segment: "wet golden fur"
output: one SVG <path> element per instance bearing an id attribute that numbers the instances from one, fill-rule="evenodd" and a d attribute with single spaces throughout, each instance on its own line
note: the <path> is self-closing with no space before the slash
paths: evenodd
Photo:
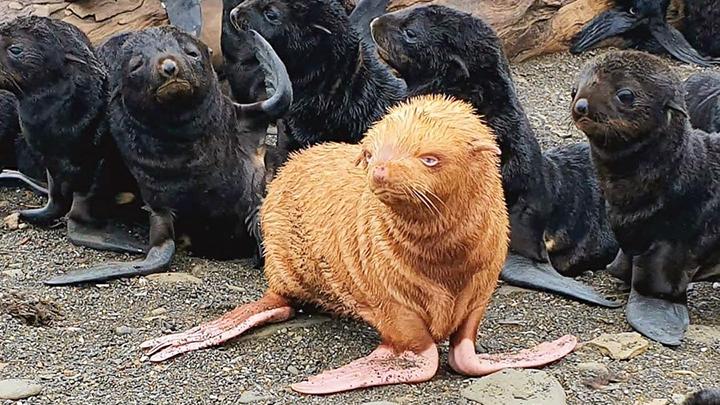
<path id="1" fill-rule="evenodd" d="M 295 153 L 270 185 L 261 213 L 266 256 L 265 271 L 270 291 L 296 302 L 314 303 L 331 312 L 363 319 L 378 330 L 384 341 L 398 350 L 421 350 L 450 336 L 473 311 L 484 310 L 493 291 L 507 253 L 509 224 L 503 196 L 494 136 L 467 103 L 440 96 L 422 96 L 395 107 L 383 119 L 373 125 L 360 145 L 326 143 Z M 387 181 L 379 184 L 371 175 L 378 164 L 387 167 Z M 428 155 L 437 156 L 439 164 L 427 168 L 419 158 Z"/>

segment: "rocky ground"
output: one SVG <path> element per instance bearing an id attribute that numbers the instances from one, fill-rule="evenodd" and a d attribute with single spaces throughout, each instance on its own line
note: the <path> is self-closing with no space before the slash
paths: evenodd
<path id="1" fill-rule="evenodd" d="M 53 274 L 109 260 L 129 260 L 130 256 L 102 253 L 69 245 L 62 226 L 49 230 L 22 227 L 18 229 L 11 223 L 0 231 L 0 379 L 34 379 L 27 393 L 40 392 L 22 402 L 29 404 L 87 404 L 328 403 L 342 404 L 386 401 L 401 404 L 430 403 L 443 404 L 472 403 L 470 397 L 481 403 L 574 404 L 675 404 L 685 395 L 703 387 L 720 387 L 720 291 L 709 284 L 695 285 L 690 294 L 691 330 L 684 345 L 674 350 L 629 334 L 630 341 L 616 357 L 632 357 L 618 361 L 592 345 L 584 345 L 565 359 L 538 372 L 515 374 L 508 372 L 480 379 L 463 378 L 450 371 L 446 365 L 447 344 L 442 346 L 442 364 L 437 376 L 429 383 L 378 388 L 324 397 L 304 397 L 290 391 L 288 385 L 327 368 L 340 366 L 373 350 L 378 335 L 364 324 L 303 313 L 296 321 L 267 328 L 221 347 L 192 353 L 160 365 L 148 363 L 137 346 L 143 341 L 170 331 L 179 331 L 216 317 L 239 304 L 259 297 L 265 284 L 261 273 L 242 262 L 219 262 L 178 255 L 171 270 L 187 274 L 182 280 L 147 277 L 82 287 L 50 288 L 39 283 Z M 501 285 L 494 297 L 479 333 L 480 350 L 495 352 L 519 349 L 569 333 L 586 342 L 605 334 L 631 332 L 621 309 L 595 308 L 557 297 Z M 569 119 L 569 93 L 577 71 L 589 56 L 557 54 L 514 65 L 513 70 L 520 96 L 544 147 L 583 139 Z M 43 202 L 26 191 L 0 190 L 0 219 L 21 208 L 39 205 Z M 504 377 L 516 382 L 515 401 L 491 399 L 487 386 Z M 605 273 L 582 277 L 610 297 L 627 298 Z M 696 68 L 677 65 L 684 77 Z M 535 396 L 528 397 L 527 388 L 537 389 Z M 12 383 L 0 383 L 0 393 Z M 26 322 L 50 324 L 33 327 Z M 524 377 L 540 379 L 520 383 Z M 493 390 L 508 393 L 509 388 Z"/>

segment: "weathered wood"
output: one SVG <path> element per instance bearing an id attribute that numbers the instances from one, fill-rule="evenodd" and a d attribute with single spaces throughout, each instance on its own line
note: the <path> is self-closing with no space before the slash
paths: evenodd
<path id="1" fill-rule="evenodd" d="M 421 4 L 440 4 L 459 9 L 481 17 L 490 23 L 500 36 L 509 59 L 513 61 L 521 61 L 543 54 L 568 50 L 570 39 L 588 22 L 611 5 L 611 0 L 390 0 L 390 11 Z M 87 33 L 94 44 L 117 32 L 141 29 L 147 27 L 167 24 L 167 18 L 159 0 L 79 0 L 71 3 L 60 0 L 12 0 L 0 2 L 0 22 L 21 15 L 35 14 L 59 18 L 78 26 Z M 668 18 L 677 25 L 681 22 L 683 0 L 674 0 Z M 217 30 L 214 31 L 211 47 L 218 46 Z M 215 18 L 214 23 L 219 25 L 219 18 Z M 353 0 L 342 0 L 351 3 Z"/>

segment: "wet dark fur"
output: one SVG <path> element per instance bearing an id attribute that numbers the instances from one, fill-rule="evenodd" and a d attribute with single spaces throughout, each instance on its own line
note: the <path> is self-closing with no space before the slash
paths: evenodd
<path id="1" fill-rule="evenodd" d="M 271 44 L 287 67 L 293 85 L 294 99 L 291 110 L 286 116 L 294 148 L 330 141 L 358 142 L 370 124 L 383 116 L 387 108 L 405 98 L 404 83 L 393 76 L 388 68 L 378 61 L 376 56 L 349 25 L 347 11 L 337 0 L 310 0 L 301 2 L 288 0 L 245 0 L 237 10 L 239 23 L 245 29 L 255 29 Z M 280 12 L 279 25 L 270 24 L 263 16 L 262 9 L 270 3 Z M 331 35 L 312 25 L 320 25 L 329 30 Z"/>
<path id="2" fill-rule="evenodd" d="M 18 97 L 20 118 L 24 135 L 30 146 L 42 156 L 42 161 L 58 183 L 62 184 L 62 193 L 68 202 L 72 200 L 71 191 L 84 192 L 90 189 L 101 153 L 102 122 L 108 95 L 105 68 L 94 55 L 92 46 L 86 36 L 74 26 L 57 20 L 40 17 L 23 17 L 0 26 L 0 41 L 3 49 L 19 43 L 23 49 L 21 56 L 13 57 L 8 51 L 0 55 L 0 69 L 6 72 L 4 76 L 0 73 L 0 83 Z"/>
<path id="3" fill-rule="evenodd" d="M 716 57 L 720 57 L 720 24 L 720 3 L 716 0 L 686 0 L 684 9 L 685 17 L 683 21 L 683 33 L 686 39 L 702 54 Z"/>
<path id="4" fill-rule="evenodd" d="M 693 394 L 686 398 L 682 405 L 720 405 L 720 389 L 703 389 Z"/>
<path id="5" fill-rule="evenodd" d="M 720 73 L 712 71 L 706 71 L 693 74 L 685 81 L 685 98 L 691 122 L 694 128 L 700 129 L 709 132 L 720 132 Z"/>
<path id="6" fill-rule="evenodd" d="M 633 258 L 632 275 L 633 288 L 641 294 L 683 304 L 687 301 L 686 291 L 688 282 L 711 280 L 720 276 L 714 267 L 720 263 L 720 147 L 720 136 L 691 129 L 689 121 L 684 114 L 684 90 L 678 76 L 659 58 L 637 51 L 611 52 L 589 63 L 580 73 L 575 101 L 586 97 L 589 101 L 589 120 L 584 123 L 574 111 L 575 124 L 585 132 L 591 142 L 593 159 L 604 195 L 608 203 L 608 217 L 623 253 Z M 624 106 L 615 94 L 620 89 L 629 89 L 635 92 L 635 100 L 631 107 Z"/>
<path id="7" fill-rule="evenodd" d="M 245 222 L 260 202 L 265 186 L 264 179 L 265 173 L 261 158 L 256 156 L 259 137 L 264 137 L 267 125 L 237 116 L 232 102 L 221 94 L 218 80 L 211 66 L 207 47 L 188 35 L 172 27 L 160 27 L 137 32 L 126 38 L 118 54 L 121 70 L 115 72 L 121 76 L 112 79 L 119 86 L 109 108 L 111 131 L 130 170 L 138 181 L 143 199 L 153 211 L 170 210 L 175 214 L 177 230 L 192 237 L 192 253 L 222 258 L 240 256 L 246 257 L 256 253 L 256 244 Z M 156 90 L 164 81 L 157 72 L 154 65 L 161 56 L 156 50 L 158 46 L 176 59 L 180 73 L 178 77 L 188 80 L 193 94 L 182 93 L 164 104 L 157 101 Z M 137 71 L 131 73 L 131 67 L 139 60 L 144 61 Z"/>
<path id="8" fill-rule="evenodd" d="M 221 46 L 225 64 L 224 75 L 230 86 L 233 99 L 239 103 L 249 103 L 266 98 L 265 89 L 264 75 L 248 41 L 248 33 L 235 30 L 232 26 L 229 15 L 231 10 L 244 0 L 223 0 L 223 8 L 221 42 Z"/>
<path id="9" fill-rule="evenodd" d="M 588 175 L 592 180 L 592 168 L 586 146 L 578 145 L 554 149 L 544 158 L 527 117 L 517 97 L 509 66 L 498 38 L 490 26 L 469 14 L 440 6 L 427 6 L 387 15 L 376 22 L 374 31 L 380 54 L 406 80 L 410 94 L 446 93 L 471 102 L 495 132 L 502 152 L 501 158 L 504 191 L 511 218 L 511 249 L 518 251 L 517 235 L 532 228 L 534 250 L 517 252 L 537 260 L 544 254 L 543 230 L 556 246 L 549 254 L 554 267 L 565 274 L 576 274 L 586 270 L 601 268 L 613 258 L 617 248 L 601 208 L 603 204 L 596 182 L 583 178 Z M 403 29 L 411 29 L 417 38 L 412 44 Z"/>

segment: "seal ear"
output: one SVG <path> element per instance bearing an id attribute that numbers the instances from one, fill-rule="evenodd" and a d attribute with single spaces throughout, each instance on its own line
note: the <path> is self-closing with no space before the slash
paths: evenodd
<path id="1" fill-rule="evenodd" d="M 474 153 L 478 153 L 491 152 L 497 155 L 501 155 L 501 151 L 499 147 L 493 142 L 488 142 L 488 140 L 482 139 L 477 139 L 470 142 L 471 149 Z"/>
<path id="2" fill-rule="evenodd" d="M 357 156 L 354 161 L 355 166 L 360 167 L 366 170 L 368 166 L 366 156 L 367 152 L 365 148 L 362 148 L 358 155 Z"/>
<path id="3" fill-rule="evenodd" d="M 460 79 L 470 79 L 470 73 L 465 62 L 458 55 L 452 54 L 450 60 L 456 68 L 456 72 Z"/>
<path id="4" fill-rule="evenodd" d="M 666 104 L 666 106 L 669 110 L 673 110 L 680 113 L 686 117 L 686 118 L 690 118 L 687 112 L 683 106 L 675 101 L 675 100 L 670 99 Z"/>

